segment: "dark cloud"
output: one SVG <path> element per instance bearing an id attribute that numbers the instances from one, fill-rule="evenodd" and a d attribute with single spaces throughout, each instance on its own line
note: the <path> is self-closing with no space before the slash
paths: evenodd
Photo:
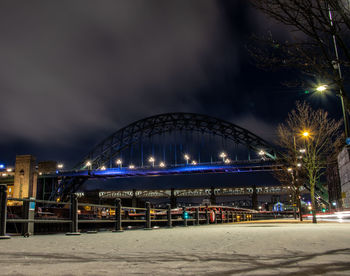
<path id="1" fill-rule="evenodd" d="M 0 126 L 2 143 L 15 139 L 23 139 L 39 143 L 70 143 L 75 139 L 101 131 L 110 132 L 135 119 L 161 112 L 177 110 L 191 110 L 196 109 L 197 102 L 193 95 L 194 88 L 200 86 L 207 76 L 201 65 L 215 62 L 214 52 L 218 51 L 225 32 L 225 27 L 220 17 L 220 10 L 215 1 L 106 1 L 98 4 L 94 1 L 62 1 L 56 2 L 32 1 L 19 4 L 12 2 L 2 3 L 0 11 L 0 88 L 3 97 L 0 103 L 0 113 L 7 123 Z"/>

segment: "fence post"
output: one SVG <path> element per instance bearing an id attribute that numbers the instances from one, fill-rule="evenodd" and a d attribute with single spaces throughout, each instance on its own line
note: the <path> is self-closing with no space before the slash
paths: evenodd
<path id="1" fill-rule="evenodd" d="M 123 232 L 122 227 L 122 215 L 121 217 L 122 209 L 121 200 L 120 198 L 116 198 L 115 201 L 115 230 L 114 228 L 113 232 Z"/>
<path id="2" fill-rule="evenodd" d="M 151 216 L 150 212 L 151 210 L 150 206 L 150 202 L 146 202 L 145 204 L 146 210 L 146 224 L 144 230 L 152 230 L 151 225 Z"/>
<path id="3" fill-rule="evenodd" d="M 168 219 L 167 224 L 167 226 L 170 228 L 172 228 L 172 224 L 171 209 L 171 204 L 167 204 L 167 221 Z"/>
<path id="4" fill-rule="evenodd" d="M 70 208 L 71 222 L 71 232 L 66 233 L 66 235 L 80 235 L 80 232 L 78 232 L 78 204 L 77 195 L 74 193 L 72 193 L 71 196 L 71 204 Z"/>
<path id="5" fill-rule="evenodd" d="M 184 227 L 185 227 L 189 226 L 187 224 L 187 219 L 184 214 L 185 214 L 186 210 L 186 207 L 183 207 L 183 217 L 182 215 L 184 222 Z"/>
<path id="6" fill-rule="evenodd" d="M 7 207 L 7 186 L 5 185 L 0 185 L 0 239 L 9 239 L 10 237 L 11 236 L 6 236 L 6 225 Z"/>
<path id="7" fill-rule="evenodd" d="M 208 226 L 209 222 L 209 213 L 207 208 L 206 207 L 205 212 L 206 223 Z"/>
<path id="8" fill-rule="evenodd" d="M 199 208 L 200 207 L 196 208 L 196 224 L 197 226 L 200 225 L 199 216 Z"/>

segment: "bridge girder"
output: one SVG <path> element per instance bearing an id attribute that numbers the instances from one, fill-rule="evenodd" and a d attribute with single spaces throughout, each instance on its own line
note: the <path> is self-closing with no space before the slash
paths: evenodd
<path id="1" fill-rule="evenodd" d="M 85 167 L 87 161 L 91 161 L 91 169 L 97 169 L 112 163 L 113 158 L 117 156 L 122 151 L 134 144 L 141 141 L 145 137 L 150 137 L 159 134 L 175 131 L 193 131 L 221 136 L 234 142 L 245 146 L 250 149 L 258 151 L 262 149 L 268 156 L 276 156 L 276 152 L 270 144 L 261 138 L 249 131 L 232 123 L 213 117 L 205 115 L 192 113 L 169 113 L 152 116 L 135 122 L 119 130 L 104 140 L 91 150 L 73 169 L 81 169 Z"/>

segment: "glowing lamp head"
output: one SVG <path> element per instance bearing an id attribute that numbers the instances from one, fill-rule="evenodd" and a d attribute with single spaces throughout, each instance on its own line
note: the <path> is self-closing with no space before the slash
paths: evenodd
<path id="1" fill-rule="evenodd" d="M 129 169 L 134 169 L 136 167 L 132 164 L 130 164 L 129 167 Z"/>
<path id="2" fill-rule="evenodd" d="M 87 161 L 86 164 L 87 167 L 92 165 L 93 164 L 89 161 Z"/>
<path id="3" fill-rule="evenodd" d="M 190 158 L 191 157 L 187 154 L 185 154 L 184 157 L 185 160 L 189 160 Z"/>
<path id="4" fill-rule="evenodd" d="M 122 164 L 122 160 L 121 159 L 117 159 L 116 162 L 117 165 L 121 165 Z"/>
<path id="5" fill-rule="evenodd" d="M 225 162 L 227 164 L 228 164 L 232 161 L 229 159 L 225 159 L 224 163 Z"/>
<path id="6" fill-rule="evenodd" d="M 265 152 L 262 150 L 260 150 L 258 154 L 261 156 L 265 155 Z"/>
<path id="7" fill-rule="evenodd" d="M 292 172 L 292 168 L 288 168 L 287 170 L 288 172 Z"/>
<path id="8" fill-rule="evenodd" d="M 164 166 L 165 168 L 165 163 L 164 162 L 160 162 L 160 165 L 159 166 L 163 168 Z"/>
<path id="9" fill-rule="evenodd" d="M 106 168 L 107 167 L 103 166 L 102 165 L 101 170 L 106 170 Z"/>
<path id="10" fill-rule="evenodd" d="M 224 152 L 221 152 L 219 156 L 222 158 L 224 158 L 228 155 Z"/>
<path id="11" fill-rule="evenodd" d="M 301 167 L 302 165 L 303 164 L 299 163 L 298 162 L 297 167 Z"/>
<path id="12" fill-rule="evenodd" d="M 321 85 L 317 87 L 316 90 L 317 91 L 322 93 L 323 92 L 327 90 L 327 85 Z"/>
<path id="13" fill-rule="evenodd" d="M 197 165 L 197 163 L 194 159 L 191 164 L 193 165 Z"/>
<path id="14" fill-rule="evenodd" d="M 155 162 L 155 158 L 153 157 L 151 157 L 147 160 L 150 162 Z"/>
<path id="15" fill-rule="evenodd" d="M 305 153 L 306 151 L 306 149 L 300 149 L 299 152 L 301 153 Z"/>
<path id="16" fill-rule="evenodd" d="M 310 133 L 308 131 L 304 131 L 302 134 L 302 136 L 306 138 L 310 136 Z"/>
<path id="17" fill-rule="evenodd" d="M 60 162 L 57 166 L 58 169 L 62 169 L 63 168 L 63 164 L 61 163 Z"/>

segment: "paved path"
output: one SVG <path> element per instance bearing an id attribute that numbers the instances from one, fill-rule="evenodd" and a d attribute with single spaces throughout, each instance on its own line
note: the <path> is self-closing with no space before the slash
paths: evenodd
<path id="1" fill-rule="evenodd" d="M 51 235 L 39 235 L 28 238 L 14 237 L 9 240 L 0 240 L 0 275 L 350 275 L 350 224 L 321 223 L 316 225 L 308 223 L 303 224 L 279 223 L 261 223 L 257 224 L 229 224 L 204 226 L 178 227 L 171 229 L 158 229 L 150 231 L 140 230 L 128 231 L 121 233 L 104 232 L 96 234 L 83 234 L 79 236 Z"/>

